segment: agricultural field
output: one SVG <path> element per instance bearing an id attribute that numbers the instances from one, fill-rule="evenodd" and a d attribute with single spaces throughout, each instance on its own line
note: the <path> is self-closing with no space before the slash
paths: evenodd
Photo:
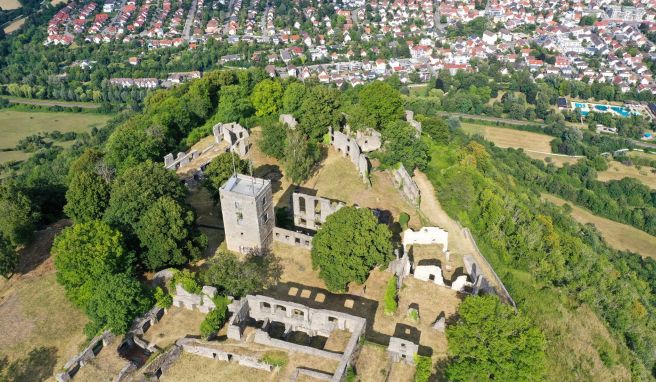
<path id="1" fill-rule="evenodd" d="M 652 168 L 643 166 L 639 169 L 634 166 L 628 166 L 616 161 L 610 162 L 607 170 L 598 173 L 598 180 L 602 181 L 619 180 L 628 177 L 635 178 L 652 189 L 656 189 L 656 173 L 652 172 Z"/>
<path id="2" fill-rule="evenodd" d="M 594 224 L 609 245 L 618 250 L 627 250 L 638 253 L 645 257 L 651 257 L 656 259 L 656 237 L 650 235 L 636 228 L 598 216 L 582 208 L 569 203 L 572 208 L 572 217 L 581 224 Z M 542 194 L 542 198 L 555 204 L 561 206 L 568 202 L 551 194 Z"/>
<path id="3" fill-rule="evenodd" d="M 530 158 L 543 160 L 553 163 L 559 167 L 566 163 L 574 163 L 578 161 L 579 157 L 561 155 L 552 153 L 550 143 L 554 138 L 547 135 L 531 132 L 494 126 L 469 123 L 462 123 L 461 125 L 464 132 L 471 134 L 477 134 L 492 142 L 497 146 L 503 148 L 521 148 Z"/>
<path id="4" fill-rule="evenodd" d="M 89 132 L 92 127 L 101 127 L 111 118 L 107 115 L 78 113 L 58 112 L 29 112 L 7 109 L 5 110 L 0 110 L 0 150 L 5 149 L 13 149 L 21 139 L 37 133 L 57 130 L 63 133 L 72 131 L 77 132 Z M 6 162 L 12 160 L 21 160 L 25 159 L 30 155 L 19 151 L 11 150 L 13 151 L 0 151 L 0 163 Z"/>
<path id="5" fill-rule="evenodd" d="M 0 7 L 4 10 L 11 10 L 21 8 L 21 3 L 17 0 L 0 0 Z"/>
<path id="6" fill-rule="evenodd" d="M 12 22 L 4 28 L 4 33 L 9 34 L 19 29 L 25 23 L 26 19 L 27 18 L 23 17 L 21 18 L 16 20 Z"/>

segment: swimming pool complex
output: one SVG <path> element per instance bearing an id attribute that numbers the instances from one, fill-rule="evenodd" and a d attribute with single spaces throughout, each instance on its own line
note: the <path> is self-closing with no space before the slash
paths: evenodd
<path id="1" fill-rule="evenodd" d="M 576 102 L 572 102 L 572 110 L 579 109 L 582 116 L 587 116 L 591 111 L 601 113 L 611 113 L 623 117 L 627 117 L 631 115 L 640 115 L 640 113 L 634 110 L 632 110 L 626 107 L 608 105 L 587 103 Z"/>

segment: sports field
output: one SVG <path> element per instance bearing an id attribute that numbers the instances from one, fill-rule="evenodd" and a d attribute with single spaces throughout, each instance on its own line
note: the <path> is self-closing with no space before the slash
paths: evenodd
<path id="1" fill-rule="evenodd" d="M 598 216 L 585 209 L 569 203 L 572 208 L 572 217 L 580 223 L 585 224 L 590 223 L 595 225 L 609 245 L 614 248 L 620 250 L 627 250 L 638 253 L 645 257 L 651 257 L 656 259 L 656 237 L 650 235 L 636 228 Z M 566 203 L 565 200 L 549 194 L 542 194 L 542 198 L 555 204 L 560 206 Z"/>
<path id="2" fill-rule="evenodd" d="M 42 132 L 58 130 L 63 133 L 71 131 L 80 132 L 90 132 L 92 127 L 101 127 L 111 118 L 107 115 L 84 113 L 52 112 L 26 112 L 7 109 L 5 110 L 0 110 L 0 149 L 14 148 L 21 139 L 27 136 Z M 21 160 L 26 159 L 29 155 L 19 151 L 0 151 L 0 163 L 12 160 Z"/>

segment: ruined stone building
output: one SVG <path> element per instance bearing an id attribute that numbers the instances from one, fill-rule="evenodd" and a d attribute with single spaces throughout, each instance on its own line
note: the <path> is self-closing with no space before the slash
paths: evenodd
<path id="1" fill-rule="evenodd" d="M 252 249 L 259 249 L 268 247 L 272 243 L 275 221 L 274 208 L 272 200 L 272 194 L 271 181 L 240 174 L 234 174 L 220 189 L 220 197 L 227 249 L 245 254 Z"/>
<path id="2" fill-rule="evenodd" d="M 294 226 L 317 231 L 320 227 L 326 221 L 327 217 L 346 205 L 342 202 L 334 201 L 329 199 L 296 192 L 292 194 L 294 222 Z"/>
<path id="3" fill-rule="evenodd" d="M 220 123 L 213 126 L 213 134 L 217 145 L 223 141 L 227 142 L 229 146 L 228 150 L 237 154 L 241 157 L 244 157 L 248 152 L 250 146 L 249 143 L 249 131 L 236 122 L 224 124 Z"/>

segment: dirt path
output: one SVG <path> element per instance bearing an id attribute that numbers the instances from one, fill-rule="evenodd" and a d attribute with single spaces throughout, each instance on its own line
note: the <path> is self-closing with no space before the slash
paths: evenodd
<path id="1" fill-rule="evenodd" d="M 450 252 L 473 256 L 481 268 L 481 271 L 492 286 L 500 290 L 492 269 L 476 248 L 474 244 L 466 234 L 459 224 L 448 215 L 442 208 L 436 196 L 435 190 L 432 184 L 425 174 L 419 171 L 415 171 L 413 179 L 414 179 L 420 191 L 421 195 L 420 209 L 425 218 L 430 222 L 449 232 L 449 244 Z"/>

